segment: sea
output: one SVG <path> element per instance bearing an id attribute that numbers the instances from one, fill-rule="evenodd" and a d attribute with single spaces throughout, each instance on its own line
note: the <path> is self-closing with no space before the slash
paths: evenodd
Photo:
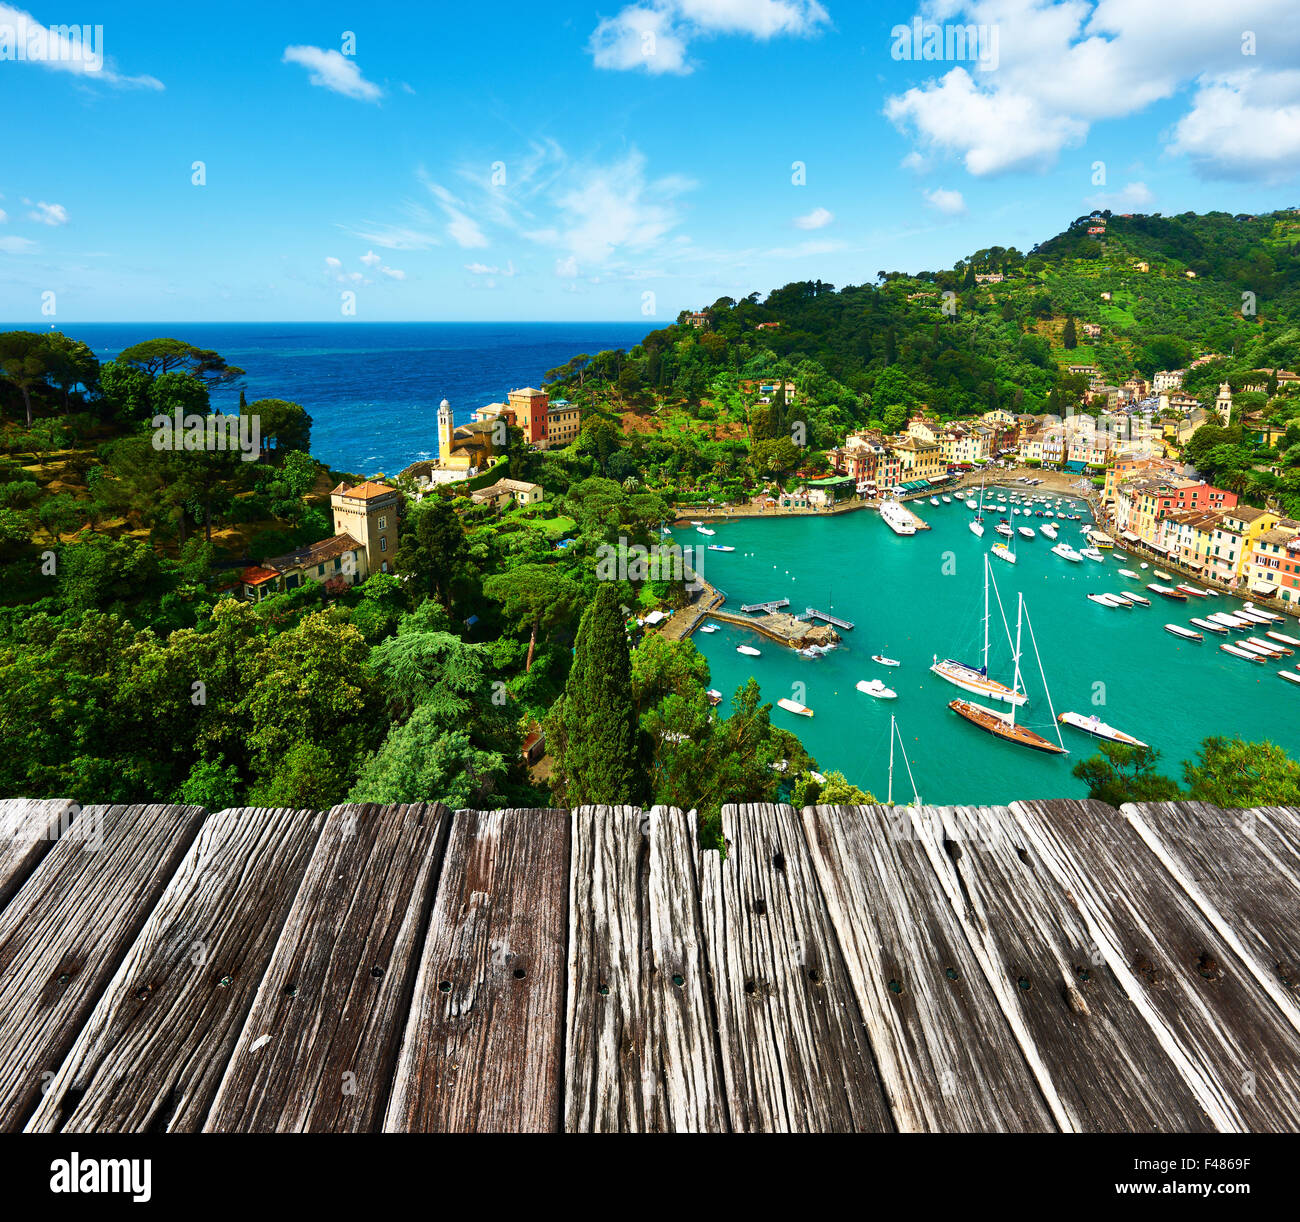
<path id="1" fill-rule="evenodd" d="M 773 707 L 772 722 L 797 734 L 825 771 L 834 768 L 884 802 L 889 788 L 891 717 L 896 718 L 893 793 L 895 802 L 996 805 L 1014 800 L 1086 796 L 1086 786 L 1071 775 L 1071 765 L 1098 752 L 1096 740 L 1068 726 L 1058 727 L 1069 757 L 1054 757 L 1001 741 L 962 720 L 947 707 L 951 699 L 976 699 L 928 671 L 936 655 L 979 666 L 983 651 L 984 558 L 998 538 L 986 505 L 986 533 L 982 541 L 968 530 L 971 513 L 956 497 L 951 504 L 912 503 L 932 529 L 909 537 L 896 536 L 874 512 L 712 522 L 717 536 L 705 539 L 689 527 L 674 532 L 678 543 L 734 546 L 734 553 L 703 552 L 704 577 L 727 595 L 726 609 L 787 597 L 795 614 L 814 607 L 855 624 L 838 649 L 811 660 L 752 632 L 729 626 L 691 638 L 710 663 L 712 683 L 726 699 L 752 675 L 759 681 L 765 702 L 788 698 L 814 710 L 811 719 Z M 1019 595 L 1027 608 L 1021 673 L 1029 701 L 1017 719 L 1056 742 L 1055 715 L 1067 710 L 1099 718 L 1159 750 L 1159 771 L 1182 781 L 1182 764 L 1210 734 L 1273 741 L 1300 757 L 1300 689 L 1278 678 L 1279 669 L 1295 670 L 1300 655 L 1259 665 L 1220 652 L 1220 642 L 1265 633 L 1265 628 L 1190 643 L 1164 631 L 1164 625 L 1241 607 L 1223 596 L 1172 602 L 1144 588 L 1158 580 L 1139 558 L 1108 551 L 1104 562 L 1069 563 L 1051 552 L 1052 543 L 1040 533 L 1034 540 L 1016 539 L 1017 565 L 991 559 L 993 579 L 1014 642 Z M 1013 676 L 1013 647 L 992 594 L 990 674 L 1009 686 Z M 1143 593 L 1153 606 L 1114 611 L 1086 600 L 1088 592 Z M 1080 548 L 1089 511 L 1080 499 L 1073 510 L 1086 521 L 1060 523 L 1060 540 Z M 859 681 L 879 678 L 897 693 L 897 700 L 879 700 L 855 690 Z M 743 643 L 761 650 L 758 659 L 736 653 Z M 876 654 L 901 662 L 895 669 L 872 662 Z M 1300 638 L 1295 619 L 1277 629 Z M 1122 576 L 1121 567 L 1140 573 L 1139 581 Z M 1007 510 L 1012 525 L 1027 524 Z"/>
<path id="2" fill-rule="evenodd" d="M 477 407 L 504 400 L 510 389 L 541 385 L 545 374 L 579 354 L 635 346 L 650 330 L 644 320 L 634 323 L 366 323 L 186 324 L 180 323 L 68 324 L 59 329 L 89 345 L 103 362 L 142 340 L 166 336 L 219 352 L 229 363 L 247 371 L 241 382 L 216 391 L 212 403 L 221 410 L 235 411 L 241 387 L 250 403 L 263 398 L 280 398 L 301 404 L 313 418 L 312 451 L 337 471 L 366 475 L 395 474 L 413 462 L 437 456 L 436 410 L 444 397 L 451 403 L 456 424 L 468 423 Z"/>

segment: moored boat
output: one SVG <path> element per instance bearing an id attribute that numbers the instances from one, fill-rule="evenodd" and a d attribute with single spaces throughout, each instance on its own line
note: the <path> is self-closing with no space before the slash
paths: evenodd
<path id="1" fill-rule="evenodd" d="M 1268 631 L 1266 634 L 1267 637 L 1280 643 L 1294 647 L 1300 648 L 1300 639 L 1275 631 Z"/>
<path id="2" fill-rule="evenodd" d="M 749 657 L 757 657 L 761 656 L 761 651 L 753 647 L 746 645 L 742 645 L 737 648 L 736 652 Z"/>
<path id="3" fill-rule="evenodd" d="M 1133 605 L 1139 605 L 1149 607 L 1152 605 L 1151 600 L 1140 594 L 1124 592 L 1118 592 L 1113 596 Z"/>
<path id="4" fill-rule="evenodd" d="M 1083 559 L 1079 552 L 1066 543 L 1061 543 L 1051 549 L 1053 553 L 1073 563 L 1078 563 Z"/>
<path id="5" fill-rule="evenodd" d="M 903 536 L 911 536 L 916 534 L 916 524 L 912 514 L 899 501 L 887 500 L 881 504 L 879 511 L 881 517 L 890 528 L 897 534 Z"/>
<path id="6" fill-rule="evenodd" d="M 1166 598 L 1176 601 L 1187 602 L 1187 594 L 1168 586 L 1162 585 L 1158 583 L 1152 583 L 1147 586 L 1148 589 Z"/>
<path id="7" fill-rule="evenodd" d="M 991 554 L 996 557 L 1006 562 L 1014 565 L 1018 562 L 1016 554 L 1003 543 L 996 543 L 991 549 Z"/>
<path id="8" fill-rule="evenodd" d="M 1058 529 L 1053 523 L 1046 523 L 1041 526 L 1041 533 L 1049 539 L 1055 541 L 1058 537 Z"/>
<path id="9" fill-rule="evenodd" d="M 1166 631 L 1180 638 L 1197 642 L 1201 642 L 1205 639 L 1202 634 L 1182 627 L 1175 624 L 1167 624 L 1164 626 Z"/>
<path id="10" fill-rule="evenodd" d="M 1023 526 L 1017 529 L 1020 536 L 1027 539 L 1032 539 L 1036 538 L 1036 534 L 1033 528 Z"/>
<path id="11" fill-rule="evenodd" d="M 898 667 L 902 664 L 898 661 L 881 655 L 872 655 L 872 660 L 880 665 L 888 667 Z"/>
<path id="12" fill-rule="evenodd" d="M 856 689 L 865 694 L 880 699 L 897 699 L 897 693 L 888 687 L 879 679 L 859 681 L 856 685 Z"/>
<path id="13" fill-rule="evenodd" d="M 1131 606 L 1127 602 L 1107 593 L 1088 593 L 1086 596 L 1088 600 L 1108 608 L 1113 609 L 1121 607 L 1129 608 Z"/>
<path id="14" fill-rule="evenodd" d="M 711 544 L 707 546 L 708 551 L 727 553 L 733 553 L 736 549 L 734 546 Z"/>
<path id="15" fill-rule="evenodd" d="M 814 716 L 814 711 L 806 706 L 789 698 L 782 698 L 777 701 L 779 707 L 793 714 L 810 718 Z"/>
<path id="16" fill-rule="evenodd" d="M 715 689 L 709 689 L 706 693 L 706 697 L 710 705 L 716 707 L 722 703 L 723 698 L 723 694 L 719 691 Z"/>
<path id="17" fill-rule="evenodd" d="M 710 625 L 703 625 L 697 630 L 702 633 L 711 635 L 715 633 L 719 630 L 716 626 Z"/>
<path id="18" fill-rule="evenodd" d="M 1014 534 L 1012 527 L 1005 522 L 999 522 L 995 529 L 997 533 L 1006 538 L 1011 538 Z"/>
<path id="19" fill-rule="evenodd" d="M 969 530 L 979 538 L 982 538 L 985 532 L 985 528 L 982 521 L 977 519 L 969 523 Z"/>
<path id="20" fill-rule="evenodd" d="M 1190 621 L 1194 626 L 1217 635 L 1227 636 L 1230 630 L 1225 626 L 1207 619 L 1199 618 L 1192 618 Z"/>
<path id="21" fill-rule="evenodd" d="M 1292 656 L 1296 652 L 1293 648 L 1268 640 L 1258 637 L 1248 637 L 1245 643 L 1268 649 L 1273 651 L 1283 656 Z"/>
<path id="22" fill-rule="evenodd" d="M 1171 575 L 1161 570 L 1156 569 L 1153 574 L 1159 579 L 1167 582 L 1175 580 Z"/>
<path id="23" fill-rule="evenodd" d="M 1135 747 L 1147 747 L 1147 744 L 1103 722 L 1096 715 L 1086 716 L 1072 712 L 1063 712 L 1057 719 L 1061 724 L 1068 725 L 1098 739 Z"/>
<path id="24" fill-rule="evenodd" d="M 1140 574 L 1130 569 L 1122 569 L 1118 570 L 1120 574 L 1131 579 L 1141 579 Z"/>
<path id="25" fill-rule="evenodd" d="M 1220 650 L 1233 656 L 1246 660 L 1262 664 L 1266 660 L 1263 656 L 1246 651 L 1233 644 L 1224 643 L 1219 646 Z"/>
<path id="26" fill-rule="evenodd" d="M 716 535 L 716 530 L 701 526 L 696 528 L 698 533 L 705 536 L 712 536 Z"/>
<path id="27" fill-rule="evenodd" d="M 1281 678 L 1293 684 L 1300 685 L 1300 673 L 1284 671 L 1279 671 L 1278 674 Z"/>
<path id="28" fill-rule="evenodd" d="M 1178 583 L 1177 588 L 1190 596 L 1201 598 L 1207 598 L 1210 596 L 1209 591 L 1196 587 L 1186 583 Z"/>
<path id="29" fill-rule="evenodd" d="M 1103 553 L 1098 549 L 1094 547 L 1080 549 L 1081 555 L 1095 562 L 1104 562 L 1105 558 Z"/>
<path id="30" fill-rule="evenodd" d="M 1207 618 L 1227 628 L 1238 630 L 1246 630 L 1250 628 L 1250 622 L 1228 613 L 1222 612 L 1211 613 Z"/>
<path id="31" fill-rule="evenodd" d="M 965 700 L 955 700 L 949 703 L 949 708 L 970 723 L 1005 741 L 1016 743 L 1044 753 L 1065 755 L 1069 753 L 1064 747 L 1054 744 L 1026 727 L 1017 725 L 1010 714 L 1005 714 Z"/>

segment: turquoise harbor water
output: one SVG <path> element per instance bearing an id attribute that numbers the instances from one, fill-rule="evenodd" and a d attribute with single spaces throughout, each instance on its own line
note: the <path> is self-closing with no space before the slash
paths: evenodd
<path id="1" fill-rule="evenodd" d="M 998 537 L 990 517 L 983 541 L 968 530 L 971 513 L 958 499 L 936 508 L 922 501 L 912 506 L 933 529 L 908 538 L 895 536 L 872 510 L 829 517 L 744 519 L 718 524 L 712 540 L 688 528 L 675 532 L 678 543 L 731 545 L 735 553 L 704 552 L 703 574 L 729 597 L 725 610 L 738 613 L 741 604 L 789 596 L 794 612 L 812 606 L 856 623 L 838 650 L 813 661 L 755 634 L 725 625 L 715 634 L 692 638 L 711 665 L 713 686 L 729 697 L 752 673 L 768 702 L 791 696 L 816 711 L 812 720 L 773 708 L 773 722 L 797 733 L 824 769 L 836 769 L 883 800 L 887 790 L 890 715 L 896 715 L 921 798 L 934 804 L 999 803 L 1015 799 L 1086 796 L 1086 788 L 1070 774 L 1073 763 L 1097 751 L 1096 741 L 1067 726 L 1059 729 L 1070 757 L 1052 757 L 1002 742 L 963 721 L 946 707 L 953 698 L 973 698 L 928 672 L 934 653 L 978 664 L 982 645 L 983 557 Z M 1018 565 L 990 561 L 1014 637 L 1017 593 L 1024 593 L 1056 712 L 1092 714 L 1161 750 L 1161 770 L 1181 780 L 1181 764 L 1210 733 L 1273 740 L 1300 756 L 1300 690 L 1277 678 L 1277 669 L 1295 669 L 1299 656 L 1261 666 L 1221 653 L 1217 635 L 1200 644 L 1178 640 L 1162 627 L 1241 605 L 1219 597 L 1174 603 L 1144 589 L 1156 577 L 1133 557 L 1070 563 L 1050 553 L 1051 542 L 1040 535 L 1032 541 L 1017 538 Z M 1034 651 L 1026 633 L 1023 670 L 1030 701 L 1017 718 L 1055 742 Z M 994 678 L 1011 683 L 1011 653 L 994 600 L 990 670 Z M 1086 593 L 1122 590 L 1151 597 L 1153 606 L 1113 611 L 1086 600 Z M 895 701 L 876 700 L 855 690 L 859 679 L 881 678 L 899 694 Z M 911 800 L 900 757 L 896 760 L 894 800 Z M 1062 522 L 1060 540 L 1081 547 L 1080 523 Z M 903 662 L 889 670 L 870 660 L 876 652 Z M 741 643 L 758 647 L 763 656 L 749 659 L 735 651 Z M 1141 583 L 1119 575 L 1120 567 L 1143 572 Z M 1027 522 L 1037 531 L 1044 518 Z"/>

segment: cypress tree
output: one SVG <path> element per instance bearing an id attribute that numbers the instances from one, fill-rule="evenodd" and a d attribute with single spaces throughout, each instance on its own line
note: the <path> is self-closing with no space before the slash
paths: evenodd
<path id="1" fill-rule="evenodd" d="M 1077 347 L 1077 335 L 1075 323 L 1073 317 L 1068 317 L 1064 327 L 1063 338 L 1063 346 L 1067 349 L 1073 349 Z"/>
<path id="2" fill-rule="evenodd" d="M 548 737 L 555 755 L 564 799 L 570 806 L 640 804 L 646 789 L 637 712 L 633 703 L 630 655 L 616 589 L 612 584 L 604 583 L 582 617 L 577 637 L 573 664 L 563 695 L 549 720 Z"/>

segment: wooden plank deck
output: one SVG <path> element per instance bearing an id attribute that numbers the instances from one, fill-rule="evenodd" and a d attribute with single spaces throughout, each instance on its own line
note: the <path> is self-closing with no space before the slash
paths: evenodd
<path id="1" fill-rule="evenodd" d="M 805 809 L 803 819 L 818 877 L 827 900 L 897 1127 L 906 1131 L 1053 1131 L 1056 1125 L 989 981 L 985 978 L 922 844 L 913 830 L 929 813 L 875 807 Z M 967 1033 L 960 1041 L 952 1038 L 954 1030 Z"/>
<path id="2" fill-rule="evenodd" d="M 20 1129 L 54 1078 L 108 981 L 112 978 L 192 843 L 205 814 L 200 808 L 165 806 L 100 806 L 81 810 L 69 834 L 59 839 L 0 915 L 0 1132 Z"/>
<path id="3" fill-rule="evenodd" d="M 1230 812 L 1184 804 L 1113 809 L 1091 802 L 1014 803 L 1008 808 L 724 808 L 725 854 L 698 851 L 693 814 L 661 809 L 451 812 L 437 806 L 343 806 L 326 813 L 105 807 L 13 800 L 0 803 L 0 1129 L 57 1131 L 889 1131 L 893 1130 L 1296 1131 L 1300 1126 L 1300 1044 L 1294 979 L 1300 928 L 1300 809 Z"/>
<path id="4" fill-rule="evenodd" d="M 723 806 L 722 819 L 727 857 L 709 850 L 701 854 L 701 903 L 707 952 L 714 976 L 724 1083 L 731 1123 L 737 1131 L 800 1132 L 880 1132 L 893 1128 L 861 1015 L 813 869 L 798 816 L 789 806 Z"/>
<path id="5" fill-rule="evenodd" d="M 384 1125 L 387 1131 L 452 1132 L 540 1132 L 560 1129 L 570 837 L 568 811 L 457 811 Z"/>
<path id="6" fill-rule="evenodd" d="M 207 1120 L 206 1131 L 356 1132 L 376 1130 L 383 1117 L 451 814 L 441 805 L 389 806 L 337 806 L 329 814 Z"/>
<path id="7" fill-rule="evenodd" d="M 1012 803 L 1011 808 L 1040 860 L 1077 905 L 1090 938 L 1189 1085 L 1214 1126 L 1224 1131 L 1297 1130 L 1300 1126 L 1300 1039 L 1286 1016 L 1122 814 L 1097 802 Z"/>
<path id="8" fill-rule="evenodd" d="M 94 1010 L 26 1129 L 69 1132 L 194 1131 L 203 1122 L 275 945 L 319 832 L 321 818 L 311 811 L 228 810 L 209 817 Z"/>

